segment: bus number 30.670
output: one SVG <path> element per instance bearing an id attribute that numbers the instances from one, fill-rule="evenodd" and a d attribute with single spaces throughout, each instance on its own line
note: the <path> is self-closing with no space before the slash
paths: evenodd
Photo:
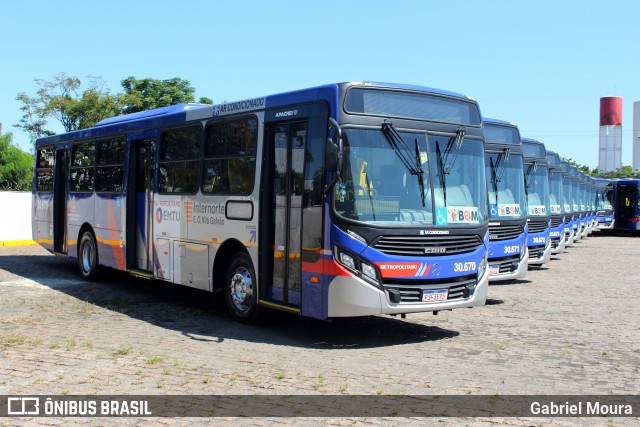
<path id="1" fill-rule="evenodd" d="M 476 271 L 477 267 L 477 266 L 476 262 L 456 262 L 458 263 L 454 263 L 454 272 L 469 272 Z"/>

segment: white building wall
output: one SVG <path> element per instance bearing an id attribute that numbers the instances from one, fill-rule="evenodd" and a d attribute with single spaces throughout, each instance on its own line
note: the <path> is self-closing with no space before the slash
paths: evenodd
<path id="1" fill-rule="evenodd" d="M 18 241 L 32 241 L 32 213 L 31 209 L 32 203 L 32 194 L 29 192 L 0 192 L 0 245 L 7 243 Z"/>
<path id="2" fill-rule="evenodd" d="M 622 132 L 622 126 L 600 126 L 599 143 L 599 155 L 598 170 L 601 172 L 607 172 L 614 171 L 621 167 Z"/>

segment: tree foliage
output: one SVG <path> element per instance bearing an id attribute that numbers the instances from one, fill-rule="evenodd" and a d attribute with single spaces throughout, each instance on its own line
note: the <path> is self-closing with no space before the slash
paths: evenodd
<path id="1" fill-rule="evenodd" d="M 34 80 L 39 87 L 35 96 L 30 96 L 23 92 L 19 93 L 16 99 L 22 102 L 21 110 L 23 115 L 16 127 L 21 128 L 28 133 L 33 142 L 39 137 L 55 134 L 49 126 L 48 120 L 53 119 L 62 125 L 63 129 L 68 132 L 94 126 L 100 120 L 118 114 L 121 109 L 119 96 L 110 94 L 104 81 L 97 77 L 89 77 L 89 83 L 86 89 L 81 88 L 82 83 L 79 78 L 61 73 L 53 77 L 52 81 L 38 79 Z"/>
<path id="2" fill-rule="evenodd" d="M 126 114 L 179 104 L 180 103 L 189 103 L 195 101 L 195 88 L 191 86 L 190 82 L 176 77 L 171 79 L 161 80 L 149 78 L 139 79 L 131 76 L 126 79 L 122 80 L 121 84 L 124 90 L 124 107 L 122 112 Z M 204 103 L 212 103 L 209 98 L 200 98 L 199 102 Z"/>
<path id="3" fill-rule="evenodd" d="M 20 92 L 16 99 L 21 102 L 22 117 L 16 126 L 27 132 L 33 142 L 40 137 L 55 134 L 49 120 L 57 121 L 66 132 L 92 127 L 101 120 L 119 115 L 183 103 L 194 102 L 194 90 L 189 81 L 178 78 L 163 80 L 149 78 L 137 79 L 131 76 L 120 82 L 125 92 L 111 94 L 104 80 L 98 77 L 88 77 L 87 87 L 83 89 L 81 80 L 77 77 L 60 73 L 51 80 L 35 79 L 38 89 L 35 95 L 31 96 L 24 92 Z M 200 98 L 199 102 L 209 104 L 213 103 L 210 98 Z"/>
<path id="4" fill-rule="evenodd" d="M 567 161 L 573 166 L 574 166 L 587 175 L 595 177 L 606 178 L 640 178 L 640 170 L 634 171 L 632 167 L 628 165 L 623 165 L 614 171 L 604 172 L 600 172 L 598 168 L 594 168 L 592 169 L 585 165 L 581 165 L 569 158 Z"/>
<path id="5" fill-rule="evenodd" d="M 0 189 L 7 190 L 30 191 L 32 184 L 33 160 L 33 155 L 24 152 L 13 144 L 13 135 L 10 133 L 5 135 L 0 136 Z"/>

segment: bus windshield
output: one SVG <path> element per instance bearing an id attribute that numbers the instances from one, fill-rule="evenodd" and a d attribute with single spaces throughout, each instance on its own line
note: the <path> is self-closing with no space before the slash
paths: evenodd
<path id="1" fill-rule="evenodd" d="M 609 188 L 606 189 L 598 189 L 596 192 L 596 205 L 597 203 L 596 210 L 613 210 L 613 191 Z"/>
<path id="2" fill-rule="evenodd" d="M 563 205 L 564 213 L 572 213 L 572 179 L 568 176 L 563 176 L 562 185 L 563 183 L 563 202 L 562 200 Z"/>
<path id="3" fill-rule="evenodd" d="M 544 216 L 548 214 L 549 189 L 548 170 L 547 166 L 535 164 L 530 164 L 525 167 L 527 170 L 525 177 L 527 195 L 528 215 L 533 216 Z"/>
<path id="4" fill-rule="evenodd" d="M 578 182 L 574 179 L 572 179 L 572 199 L 573 211 L 576 212 L 580 212 L 580 202 L 581 198 L 580 191 L 580 186 Z"/>
<path id="5" fill-rule="evenodd" d="M 551 173 L 549 180 L 549 189 L 550 211 L 551 214 L 559 214 L 563 213 L 563 206 L 564 202 L 563 195 L 563 184 L 562 173 L 559 171 Z"/>
<path id="6" fill-rule="evenodd" d="M 481 185 L 485 178 L 482 140 L 464 139 L 463 135 L 434 136 L 421 132 L 398 131 L 401 142 L 395 145 L 381 129 L 348 129 L 344 130 L 345 153 L 341 181 L 336 186 L 334 199 L 336 212 L 343 217 L 361 222 L 394 225 L 449 225 L 483 223 L 486 218 L 486 185 Z M 462 140 L 459 146 L 454 147 L 456 140 Z M 451 169 L 446 173 L 445 162 Z"/>
<path id="7" fill-rule="evenodd" d="M 509 155 L 505 152 L 500 153 L 487 153 L 485 158 L 486 168 L 486 172 L 489 184 L 488 188 L 490 212 L 490 216 L 496 218 L 510 217 L 513 218 L 521 218 L 525 216 L 524 197 L 523 160 L 522 155 L 516 154 Z"/>

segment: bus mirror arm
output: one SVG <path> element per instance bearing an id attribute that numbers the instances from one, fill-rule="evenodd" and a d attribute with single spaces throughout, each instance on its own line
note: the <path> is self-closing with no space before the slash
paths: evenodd
<path id="1" fill-rule="evenodd" d="M 343 151 L 342 132 L 340 127 L 336 120 L 332 118 L 329 118 L 329 127 L 334 130 L 335 140 L 330 137 L 327 138 L 326 155 L 326 172 L 334 172 L 333 178 L 330 184 L 325 188 L 325 194 L 328 194 L 332 189 L 339 179 L 343 164 Z"/>

